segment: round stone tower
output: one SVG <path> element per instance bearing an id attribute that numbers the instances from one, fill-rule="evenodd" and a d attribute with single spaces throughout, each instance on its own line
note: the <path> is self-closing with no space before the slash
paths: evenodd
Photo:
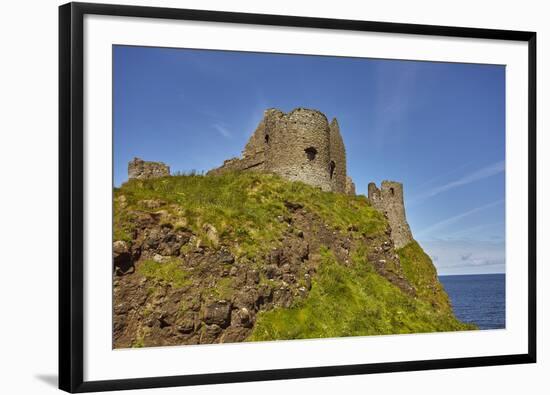
<path id="1" fill-rule="evenodd" d="M 325 115 L 318 110 L 299 108 L 287 113 L 272 108 L 266 110 L 262 119 L 246 145 L 240 158 L 233 158 L 225 161 L 221 167 L 212 170 L 207 174 L 220 174 L 227 171 L 261 171 L 274 173 L 292 181 L 300 181 L 320 188 L 325 191 L 330 191 L 355 195 L 355 186 L 346 171 L 346 155 L 345 148 L 338 123 L 335 119 L 329 124 Z"/>
<path id="2" fill-rule="evenodd" d="M 332 182 L 330 176 L 330 128 L 326 116 L 319 111 L 302 108 L 298 108 L 286 114 L 276 110 L 267 111 L 264 122 L 265 166 L 268 170 L 292 181 L 300 181 L 320 188 L 326 191 L 332 190 Z"/>

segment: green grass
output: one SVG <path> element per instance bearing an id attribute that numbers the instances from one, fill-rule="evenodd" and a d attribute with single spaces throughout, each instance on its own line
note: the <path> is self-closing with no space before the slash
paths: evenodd
<path id="1" fill-rule="evenodd" d="M 135 228 L 134 221 L 135 216 L 131 211 L 123 209 L 123 207 L 120 203 L 115 200 L 114 205 L 115 219 L 115 223 L 113 233 L 113 240 L 119 240 L 131 243 L 133 238 L 132 236 Z"/>
<path id="2" fill-rule="evenodd" d="M 140 263 L 137 268 L 138 272 L 148 278 L 160 283 L 171 285 L 174 288 L 182 288 L 190 284 L 189 273 L 182 268 L 180 262 L 174 259 L 167 262 L 159 263 L 153 260 L 145 260 Z"/>
<path id="3" fill-rule="evenodd" d="M 287 224 L 276 219 L 289 213 L 283 202 L 288 201 L 301 204 L 310 211 L 318 215 L 329 225 L 336 229 L 346 230 L 351 225 L 361 234 L 376 234 L 384 231 L 386 224 L 384 217 L 378 211 L 371 207 L 364 196 L 351 197 L 342 194 L 326 192 L 300 182 L 289 182 L 275 175 L 249 172 L 207 176 L 195 175 L 176 176 L 149 180 L 131 180 L 115 190 L 115 202 L 114 227 L 115 239 L 127 240 L 133 229 L 132 222 L 136 212 L 164 212 L 164 220 L 176 225 L 182 222 L 204 241 L 208 239 L 205 233 L 205 225 L 209 224 L 216 228 L 221 244 L 226 244 L 237 257 L 256 258 L 279 243 Z M 165 203 L 159 210 L 148 210 L 138 203 L 146 199 L 160 199 Z M 122 195 L 124 203 L 119 202 Z"/>
<path id="4" fill-rule="evenodd" d="M 263 264 L 261 257 L 273 248 L 279 246 L 288 224 L 279 218 L 291 215 L 284 201 L 300 204 L 309 212 L 319 217 L 331 228 L 345 232 L 351 227 L 353 237 L 382 235 L 388 225 L 384 216 L 372 207 L 364 196 L 347 196 L 342 194 L 327 192 L 299 182 L 290 182 L 275 175 L 251 172 L 206 176 L 190 174 L 149 180 L 130 180 L 115 190 L 114 219 L 114 234 L 116 240 L 132 241 L 136 218 L 146 212 L 156 213 L 162 223 L 169 224 L 175 229 L 189 229 L 204 243 L 209 243 L 206 231 L 209 225 L 215 227 L 218 240 L 209 247 L 225 246 L 242 262 L 253 261 L 255 266 Z M 365 259 L 368 254 L 359 248 L 352 252 L 352 265 L 340 265 L 329 250 L 323 249 L 318 272 L 312 277 L 312 288 L 306 299 L 300 299 L 289 309 L 280 308 L 259 313 L 250 340 L 313 338 L 460 330 L 475 329 L 470 325 L 465 325 L 455 318 L 448 304 L 448 298 L 437 279 L 435 269 L 430 260 L 417 243 L 412 243 L 399 251 L 403 271 L 409 281 L 417 290 L 418 298 L 412 298 L 378 274 Z M 138 263 L 136 271 L 159 284 L 169 284 L 176 289 L 190 285 L 193 274 L 184 269 L 177 258 L 163 263 L 147 260 Z M 230 298 L 235 291 L 231 278 L 221 278 L 207 291 L 217 298 Z M 152 199 L 163 201 L 159 209 L 149 209 L 139 202 Z M 183 255 L 194 248 L 195 242 L 182 247 Z M 188 307 L 181 305 L 182 312 Z M 261 276 L 261 282 L 267 281 Z"/>
<path id="5" fill-rule="evenodd" d="M 465 330 L 474 328 L 458 321 L 450 311 L 442 311 L 434 308 L 427 302 L 409 297 L 374 271 L 369 263 L 362 261 L 355 261 L 352 268 L 343 266 L 338 263 L 331 252 L 325 249 L 322 253 L 322 263 L 314 279 L 312 289 L 308 297 L 288 309 L 279 308 L 259 314 L 254 330 L 249 339 L 254 341 L 282 339 L 296 339 L 389 334 Z"/>
<path id="6" fill-rule="evenodd" d="M 415 240 L 401 249 L 397 250 L 405 277 L 408 279 L 409 283 L 415 287 L 418 297 L 442 309 L 450 310 L 450 304 L 448 296 L 442 286 L 437 277 L 437 271 L 430 258 Z"/>
<path id="7" fill-rule="evenodd" d="M 145 326 L 140 326 L 137 331 L 136 335 L 131 344 L 132 349 L 133 348 L 141 348 L 145 347 L 145 338 L 150 332 L 150 328 L 149 328 Z"/>
<path id="8" fill-rule="evenodd" d="M 214 287 L 207 290 L 207 293 L 218 299 L 225 299 L 230 300 L 235 291 L 233 284 L 233 278 L 229 277 L 220 278 Z"/>

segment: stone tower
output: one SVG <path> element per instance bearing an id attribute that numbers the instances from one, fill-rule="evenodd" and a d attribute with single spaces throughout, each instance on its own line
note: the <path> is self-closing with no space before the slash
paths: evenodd
<path id="1" fill-rule="evenodd" d="M 223 165 L 208 172 L 208 174 L 222 174 L 229 171 L 261 171 L 274 173 L 292 181 L 299 181 L 329 191 L 355 195 L 355 186 L 353 181 L 347 174 L 346 165 L 347 161 L 345 146 L 336 117 L 329 123 L 326 116 L 318 110 L 297 108 L 287 113 L 274 109 L 267 109 L 262 119 L 245 146 L 241 157 L 225 160 Z M 401 248 L 413 241 L 412 233 L 406 219 L 402 184 L 394 181 L 382 181 L 380 189 L 373 183 L 368 184 L 368 198 L 372 206 L 387 217 L 391 232 L 391 237 L 396 248 Z M 170 176 L 170 168 L 162 162 L 147 162 L 135 157 L 128 165 L 129 178 L 143 179 Z"/>
<path id="2" fill-rule="evenodd" d="M 392 181 L 383 181 L 379 190 L 374 183 L 369 183 L 368 188 L 368 198 L 372 206 L 386 215 L 391 229 L 391 237 L 394 242 L 396 248 L 402 248 L 413 240 L 411 231 L 406 219 L 403 194 L 403 186 L 401 183 Z"/>
<path id="3" fill-rule="evenodd" d="M 329 130 L 330 134 L 330 161 L 329 165 L 331 186 L 333 191 L 346 191 L 346 163 L 347 163 L 344 143 L 340 133 L 339 125 L 335 117 L 330 124 Z"/>
<path id="4" fill-rule="evenodd" d="M 266 144 L 266 160 L 265 165 L 268 170 L 292 181 L 301 181 L 328 191 L 332 190 L 329 165 L 331 160 L 330 155 L 330 131 L 328 122 L 325 116 L 320 112 L 302 109 L 296 109 L 286 115 L 278 113 L 273 122 L 268 122 L 265 132 Z"/>
<path id="5" fill-rule="evenodd" d="M 325 191 L 331 191 L 343 193 L 354 193 L 353 183 L 346 174 L 346 156 L 344 144 L 340 132 L 338 123 L 335 118 L 330 124 L 324 114 L 316 110 L 298 108 L 286 114 L 276 109 L 269 109 L 264 112 L 264 117 L 247 143 L 241 157 L 226 160 L 222 166 L 209 172 L 215 174 L 230 170 L 251 170 L 272 172 L 292 181 L 300 181 L 320 188 Z"/>

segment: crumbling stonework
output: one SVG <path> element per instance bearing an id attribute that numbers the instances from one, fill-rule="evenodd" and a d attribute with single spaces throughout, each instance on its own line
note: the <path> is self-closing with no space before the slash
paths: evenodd
<path id="1" fill-rule="evenodd" d="M 286 114 L 276 109 L 265 110 L 264 117 L 251 137 L 245 147 L 241 158 L 233 158 L 224 162 L 222 166 L 209 172 L 209 174 L 218 174 L 228 171 L 236 170 L 241 171 L 251 170 L 272 172 L 292 181 L 300 181 L 323 189 L 321 190 L 345 193 L 354 191 L 353 183 L 346 174 L 346 157 L 345 148 L 336 118 L 329 124 L 325 115 L 317 110 L 298 108 Z"/>
<path id="2" fill-rule="evenodd" d="M 329 176 L 331 183 L 331 190 L 341 192 L 346 192 L 347 177 L 346 170 L 346 155 L 344 143 L 340 133 L 339 125 L 335 117 L 330 124 L 330 138 L 329 145 L 330 149 Z"/>
<path id="3" fill-rule="evenodd" d="M 403 186 L 401 183 L 392 181 L 383 181 L 379 190 L 374 183 L 369 183 L 368 188 L 368 198 L 372 206 L 386 215 L 391 229 L 391 236 L 396 248 L 401 248 L 413 241 L 412 233 L 406 219 L 403 194 Z"/>
<path id="4" fill-rule="evenodd" d="M 355 185 L 351 177 L 347 176 L 346 177 L 345 190 L 345 194 L 354 196 L 356 193 Z"/>
<path id="5" fill-rule="evenodd" d="M 300 181 L 320 188 L 325 191 L 337 192 L 352 195 L 356 194 L 354 181 L 347 175 L 346 164 L 346 152 L 339 125 L 335 118 L 329 123 L 325 115 L 318 110 L 297 108 L 287 113 L 274 109 L 267 109 L 261 121 L 245 146 L 241 157 L 225 160 L 221 167 L 211 170 L 208 174 L 222 174 L 228 171 L 262 171 L 274 173 L 292 181 Z M 406 220 L 403 196 L 403 187 L 401 183 L 390 181 L 383 181 L 379 190 L 373 182 L 368 185 L 368 198 L 374 208 L 382 212 L 388 219 L 391 230 L 391 236 L 396 248 L 402 248 L 413 240 L 410 228 Z M 128 165 L 129 178 L 143 179 L 170 176 L 170 168 L 162 162 L 147 162 L 135 157 Z"/>
<path id="6" fill-rule="evenodd" d="M 145 161 L 137 157 L 128 163 L 128 179 L 146 179 L 162 177 L 170 176 L 170 168 L 165 164 L 161 162 L 153 162 Z"/>

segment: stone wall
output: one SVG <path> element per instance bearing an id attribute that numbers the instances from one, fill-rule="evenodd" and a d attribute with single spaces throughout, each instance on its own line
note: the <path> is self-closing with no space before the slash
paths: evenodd
<path id="1" fill-rule="evenodd" d="M 264 116 L 247 143 L 240 158 L 233 158 L 224 161 L 223 165 L 208 172 L 208 174 L 221 174 L 228 171 L 263 171 L 275 173 L 292 181 L 299 181 L 318 187 L 323 190 L 355 195 L 355 185 L 346 170 L 346 150 L 336 118 L 329 124 L 325 115 L 319 111 L 302 108 L 297 108 L 287 114 L 277 109 L 269 109 L 264 112 Z M 391 236 L 397 249 L 402 248 L 413 240 L 412 234 L 406 219 L 403 194 L 403 187 L 401 183 L 390 181 L 383 181 L 380 189 L 373 183 L 368 184 L 368 198 L 373 207 L 382 212 L 388 219 L 391 230 Z M 148 162 L 135 157 L 128 165 L 128 179 L 144 179 L 170 176 L 170 168 L 162 162 Z"/>
<path id="2" fill-rule="evenodd" d="M 391 236 L 396 248 L 402 248 L 413 240 L 411 231 L 406 219 L 403 194 L 403 184 L 392 181 L 383 181 L 379 190 L 374 183 L 369 183 L 368 188 L 368 198 L 372 206 L 386 215 L 391 229 Z"/>
<path id="3" fill-rule="evenodd" d="M 345 189 L 344 193 L 348 195 L 356 195 L 355 185 L 351 177 L 347 176 L 346 175 Z"/>
<path id="4" fill-rule="evenodd" d="M 345 148 L 336 119 L 329 125 L 327 118 L 321 111 L 302 108 L 298 108 L 286 114 L 277 109 L 269 109 L 264 112 L 264 116 L 243 150 L 242 157 L 225 161 L 222 166 L 209 172 L 209 174 L 218 174 L 230 170 L 258 170 L 272 172 L 292 181 L 300 181 L 320 188 L 326 191 L 332 191 L 344 193 L 354 191 L 353 182 L 347 180 Z"/>
<path id="5" fill-rule="evenodd" d="M 331 191 L 332 187 L 329 175 L 330 151 L 330 131 L 327 119 L 323 114 L 317 111 L 298 108 L 268 124 L 266 131 L 269 136 L 267 151 L 266 169 L 292 181 L 300 181 L 318 187 L 326 191 Z"/>
<path id="6" fill-rule="evenodd" d="M 209 171 L 208 174 L 221 174 L 227 171 L 246 171 L 253 170 L 260 171 L 264 170 L 265 160 L 265 154 L 263 151 L 259 151 L 252 155 L 241 158 L 232 158 L 224 161 L 223 165 L 220 167 Z"/>
<path id="7" fill-rule="evenodd" d="M 128 179 L 146 179 L 162 177 L 170 176 L 170 168 L 165 164 L 161 162 L 153 162 L 145 161 L 137 157 L 128 163 Z"/>
<path id="8" fill-rule="evenodd" d="M 330 154 L 329 173 L 332 186 L 331 190 L 339 192 L 346 192 L 347 175 L 346 164 L 346 155 L 344 143 L 340 133 L 339 125 L 335 117 L 330 125 Z"/>

